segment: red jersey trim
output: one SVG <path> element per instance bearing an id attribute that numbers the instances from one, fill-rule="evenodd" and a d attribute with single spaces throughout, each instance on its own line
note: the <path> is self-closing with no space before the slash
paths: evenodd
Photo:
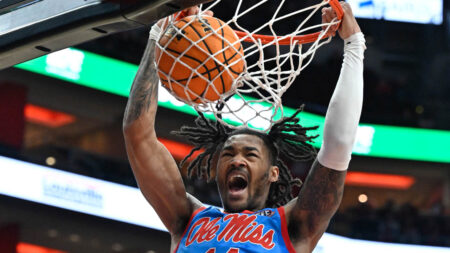
<path id="1" fill-rule="evenodd" d="M 199 208 L 193 212 L 187 225 L 186 226 L 186 227 L 181 237 L 179 238 L 181 238 L 177 245 L 177 246 L 174 251 L 173 253 L 175 253 L 177 252 L 181 242 L 187 232 L 190 225 L 194 217 L 200 212 L 206 209 L 207 208 L 203 206 Z"/>
<path id="2" fill-rule="evenodd" d="M 239 213 L 251 214 L 254 214 L 255 212 L 247 210 L 245 210 Z M 219 209 L 219 211 L 225 214 L 232 214 L 234 213 L 230 213 L 225 211 L 221 209 Z"/>
<path id="3" fill-rule="evenodd" d="M 282 206 L 278 208 L 277 207 L 280 216 L 281 224 L 281 228 L 282 236 L 284 240 L 286 247 L 290 253 L 296 253 L 296 251 L 289 237 L 287 226 L 287 223 L 285 215 L 285 210 L 283 206 Z"/>

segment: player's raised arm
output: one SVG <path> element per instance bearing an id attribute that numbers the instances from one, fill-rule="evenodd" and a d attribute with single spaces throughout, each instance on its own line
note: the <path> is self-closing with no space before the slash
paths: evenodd
<path id="1" fill-rule="evenodd" d="M 154 37 L 150 36 L 146 49 L 143 56 L 131 90 L 123 121 L 123 129 L 128 157 L 132 168 L 140 189 L 145 197 L 156 211 L 164 224 L 172 235 L 180 235 L 183 231 L 193 211 L 197 208 L 196 203 L 193 198 L 187 195 L 177 164 L 167 149 L 158 141 L 155 130 L 155 117 L 157 109 L 157 104 L 158 84 L 159 80 L 154 62 L 155 46 L 156 42 Z M 153 32 L 160 27 L 154 27 Z"/>
<path id="2" fill-rule="evenodd" d="M 326 116 L 323 137 L 323 143 L 318 155 L 295 203 L 291 203 L 286 207 L 289 214 L 289 229 L 293 242 L 307 252 L 312 251 L 319 239 L 325 231 L 332 217 L 340 205 L 343 193 L 345 177 L 355 139 L 362 106 L 363 94 L 363 55 L 365 48 L 365 40 L 348 4 L 341 2 L 344 12 L 344 17 L 339 32 L 340 37 L 344 40 L 344 59 L 339 79 L 329 105 Z M 324 23 L 331 21 L 335 16 L 331 8 L 324 8 L 322 14 Z M 302 242 L 295 243 L 296 239 L 301 239 Z"/>

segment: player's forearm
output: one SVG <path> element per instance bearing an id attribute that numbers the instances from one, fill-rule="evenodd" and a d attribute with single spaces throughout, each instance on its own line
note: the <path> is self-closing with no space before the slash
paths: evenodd
<path id="1" fill-rule="evenodd" d="M 154 128 L 154 123 L 157 107 L 157 102 L 158 84 L 159 80 L 154 62 L 155 42 L 154 40 L 149 40 L 143 56 L 137 73 L 132 86 L 127 106 L 125 112 L 123 124 L 125 130 L 134 124 L 141 124 L 145 125 L 144 127 L 150 130 Z"/>
<path id="2" fill-rule="evenodd" d="M 346 170 L 350 160 L 352 148 L 354 143 L 362 107 L 363 95 L 363 55 L 365 48 L 363 33 L 356 33 L 346 40 L 343 64 L 338 82 L 329 105 L 326 116 L 323 137 L 323 143 L 320 151 L 318 155 L 318 161 L 325 166 L 337 170 Z"/>

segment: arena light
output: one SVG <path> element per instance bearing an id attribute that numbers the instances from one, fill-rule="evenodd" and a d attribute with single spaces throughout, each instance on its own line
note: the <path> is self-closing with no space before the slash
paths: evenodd
<path id="1" fill-rule="evenodd" d="M 349 171 L 346 177 L 345 184 L 348 185 L 369 187 L 386 188 L 398 189 L 405 190 L 410 188 L 415 182 L 415 178 L 411 176 L 398 175 L 390 174 L 370 173 L 364 172 L 353 172 Z"/>
<path id="2" fill-rule="evenodd" d="M 193 146 L 178 142 L 162 138 L 158 138 L 158 139 L 169 151 L 172 155 L 173 156 L 178 159 L 182 159 L 190 153 L 190 152 L 193 148 Z M 194 152 L 194 157 L 196 156 L 197 152 L 202 152 L 202 150 L 200 150 L 195 153 Z"/>
<path id="3" fill-rule="evenodd" d="M 77 84 L 122 96 L 128 96 L 138 66 L 85 51 L 70 48 L 17 65 L 15 67 L 71 82 Z M 450 131 L 412 128 L 370 124 L 359 124 L 356 141 L 353 151 L 354 154 L 388 158 L 418 160 L 423 161 L 445 162 L 450 163 L 450 144 Z M 193 115 L 198 115 L 193 108 L 177 100 L 164 89 L 160 88 L 158 104 L 163 107 Z M 318 131 L 310 134 L 321 133 L 323 129 L 324 117 L 319 115 L 303 112 L 301 116 L 302 125 L 309 126 L 319 125 Z M 295 109 L 286 107 L 284 111 L 287 116 L 292 115 Z M 322 142 L 321 136 L 312 144 L 316 147 L 320 147 Z M 233 124 L 233 118 L 223 118 Z M 258 129 L 258 121 L 252 126 Z M 265 106 L 263 103 L 257 106 Z"/>
<path id="4" fill-rule="evenodd" d="M 67 252 L 54 249 L 52 249 L 45 247 L 32 244 L 23 242 L 19 242 L 17 245 L 16 250 L 17 253 L 67 253 Z"/>
<path id="5" fill-rule="evenodd" d="M 374 19 L 378 20 L 383 19 L 389 21 L 408 22 L 412 23 L 427 24 L 441 25 L 443 22 L 444 4 L 444 0 L 365 0 L 346 0 L 351 6 L 355 17 L 361 18 Z"/>
<path id="6" fill-rule="evenodd" d="M 26 104 L 24 110 L 25 119 L 30 122 L 31 122 L 43 125 L 54 128 L 63 126 L 72 123 L 76 120 L 76 117 L 72 115 L 58 111 L 53 110 L 35 105 L 31 104 Z"/>
<path id="7" fill-rule="evenodd" d="M 45 56 L 40 57 L 15 66 L 17 67 L 37 73 L 71 82 L 80 85 L 88 87 L 123 96 L 128 96 L 134 76 L 137 70 L 137 66 L 132 64 L 77 49 L 68 48 Z M 100 68 L 103 72 L 100 73 Z"/>

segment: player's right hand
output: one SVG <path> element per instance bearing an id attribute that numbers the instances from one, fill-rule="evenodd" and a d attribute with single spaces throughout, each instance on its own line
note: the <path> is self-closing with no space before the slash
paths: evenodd
<path id="1" fill-rule="evenodd" d="M 184 17 L 198 14 L 200 10 L 201 9 L 197 6 L 192 6 L 194 7 L 191 7 L 181 11 L 181 17 Z M 167 27 L 168 23 L 169 17 L 167 17 L 160 19 L 157 23 L 157 24 L 161 29 L 165 29 Z M 213 12 L 211 10 L 207 10 L 202 13 L 203 15 L 212 16 L 213 16 Z"/>

